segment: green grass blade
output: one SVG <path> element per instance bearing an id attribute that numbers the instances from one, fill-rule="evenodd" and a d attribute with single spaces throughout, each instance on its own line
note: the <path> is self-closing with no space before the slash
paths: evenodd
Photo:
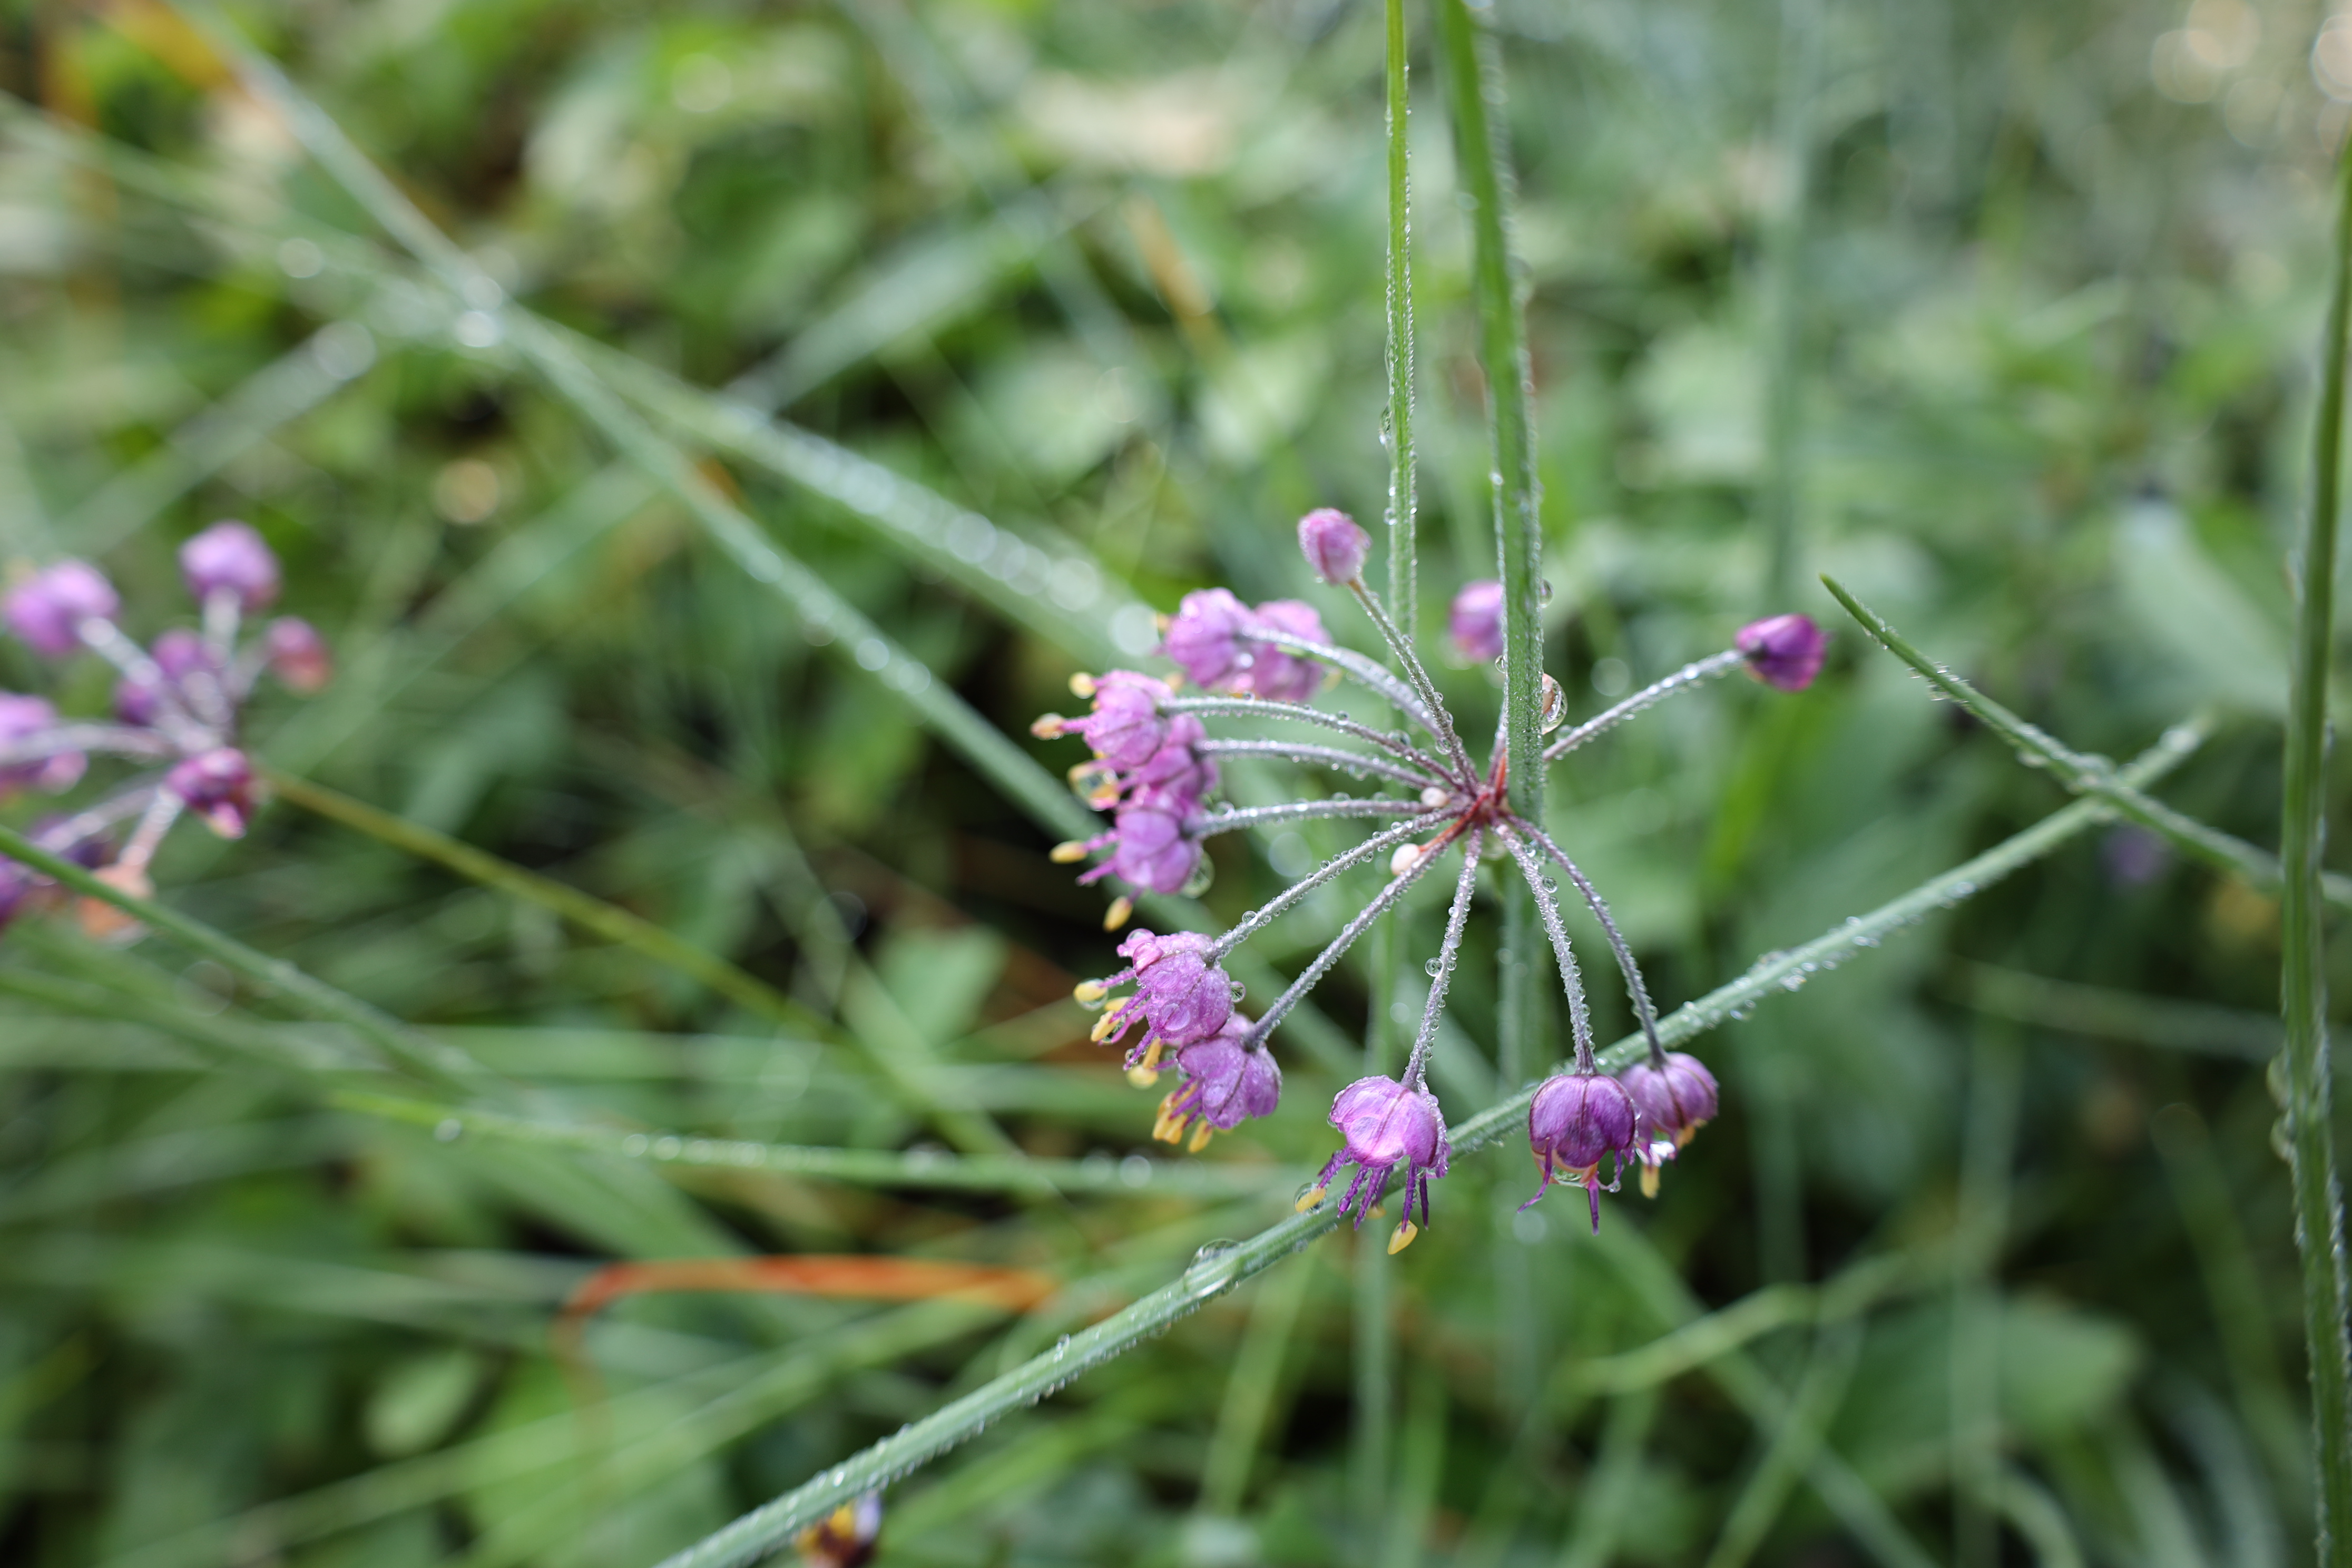
<path id="1" fill-rule="evenodd" d="M 1388 526 L 1389 542 L 1389 606 L 1399 626 L 1411 637 L 1418 628 L 1415 472 L 1412 411 L 1415 355 L 1411 249 L 1409 141 L 1409 41 L 1403 0 L 1385 0 L 1385 105 L 1388 241 L 1386 288 L 1387 336 L 1385 353 L 1388 390 L 1386 440 L 1390 460 Z"/>

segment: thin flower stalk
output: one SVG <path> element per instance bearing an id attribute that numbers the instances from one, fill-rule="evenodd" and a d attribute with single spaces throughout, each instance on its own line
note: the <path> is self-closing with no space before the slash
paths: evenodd
<path id="1" fill-rule="evenodd" d="M 1456 890 L 1449 909 L 1447 922 L 1419 1028 L 1404 1070 L 1404 1082 L 1416 1087 L 1423 1081 L 1429 1055 L 1433 1049 L 1451 980 L 1458 960 L 1475 893 L 1484 839 L 1483 831 L 1473 828 L 1465 843 Z"/>
<path id="2" fill-rule="evenodd" d="M 1587 1074 L 1594 1070 L 1593 1039 L 1589 1004 L 1582 984 L 1579 966 L 1556 900 L 1538 899 L 1537 907 L 1558 963 L 1570 1015 L 1575 1069 Z M 1517 833 L 1507 827 L 1501 836 L 1530 886 L 1539 883 L 1544 873 L 1531 848 Z"/>
<path id="3" fill-rule="evenodd" d="M 1528 826 L 1520 829 L 1568 875 L 1601 928 L 1623 974 L 1643 1032 L 1649 1043 L 1654 1066 L 1664 1062 L 1664 1051 L 1657 1033 L 1655 1012 L 1640 970 L 1604 900 L 1570 857 L 1542 828 Z M 1549 897 L 1550 890 L 1540 879 L 1535 881 L 1539 899 Z"/>
<path id="4" fill-rule="evenodd" d="M 1292 821 L 1361 817 L 1387 817 L 1425 815 L 1431 808 L 1423 802 L 1377 796 L 1365 798 L 1330 798 L 1297 801 L 1255 807 L 1230 808 L 1206 815 L 1199 820 L 1198 831 L 1202 837 Z"/>
<path id="5" fill-rule="evenodd" d="M 1233 950 L 1321 887 L 1383 851 L 1396 848 L 1447 820 L 1444 812 L 1433 812 L 1407 823 L 1397 825 L 1333 858 L 1236 922 L 1215 944 L 1220 954 Z"/>
<path id="6" fill-rule="evenodd" d="M 1284 720 L 1313 724 L 1346 734 L 1382 751 L 1440 779 L 1458 781 L 1467 771 L 1460 772 L 1394 735 L 1379 731 L 1342 715 L 1300 704 L 1244 698 L 1219 697 L 1177 697 L 1162 704 L 1166 712 Z"/>
<path id="7" fill-rule="evenodd" d="M 1202 742 L 1196 748 L 1202 754 L 1211 756 L 1250 756 L 1335 768 L 1351 773 L 1376 775 L 1419 789 L 1444 784 L 1439 777 L 1357 752 L 1309 744 L 1293 744 L 1274 741 L 1219 739 Z"/>
<path id="8" fill-rule="evenodd" d="M 1546 745 L 1542 756 L 1547 763 L 1556 761 L 1591 740 L 1664 700 L 1742 667 L 1747 658 L 1735 647 L 1693 662 L 1660 680 L 1627 697 L 1592 719 L 1568 729 Z"/>
<path id="9" fill-rule="evenodd" d="M 1242 634 L 1245 641 L 1268 646 L 1326 664 L 1386 700 L 1410 721 L 1436 735 L 1438 731 L 1426 699 L 1372 659 L 1349 649 L 1293 635 L 1272 626 L 1262 626 L 1246 628 Z"/>

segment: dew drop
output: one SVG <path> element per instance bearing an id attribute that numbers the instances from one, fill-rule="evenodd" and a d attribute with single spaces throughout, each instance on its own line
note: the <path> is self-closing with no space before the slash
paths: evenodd
<path id="1" fill-rule="evenodd" d="M 1441 974 L 1443 967 L 1440 960 L 1433 957 L 1425 962 L 1424 970 L 1427 975 L 1433 979 L 1436 978 Z"/>

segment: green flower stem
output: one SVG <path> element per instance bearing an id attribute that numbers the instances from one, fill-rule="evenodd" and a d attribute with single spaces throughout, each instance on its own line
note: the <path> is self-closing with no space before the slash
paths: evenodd
<path id="1" fill-rule="evenodd" d="M 1334 1200 L 1328 1196 L 1237 1247 L 1205 1252 L 1178 1280 L 1059 1345 L 664 1561 L 659 1568 L 735 1568 L 782 1550 L 796 1531 L 844 1503 L 891 1482 L 1015 1411 L 1034 1405 L 1084 1372 L 1126 1351 L 1333 1229 L 1340 1223 Z M 1659 1023 L 1661 1037 L 1670 1045 L 1683 1043 L 1853 955 L 1927 915 L 1957 903 L 2112 816 L 2105 802 L 2081 800 L 1955 868 L 1689 1003 Z M 1534 1093 L 1530 1087 L 1450 1131 L 1454 1152 L 1465 1155 L 1517 1131 Z M 2148 783 L 2186 756 L 2202 738 L 2196 729 L 2181 725 L 2124 771 L 2133 784 Z M 1648 1046 L 1638 1031 L 1599 1054 L 1603 1068 L 1612 1071 L 1643 1058 Z M 1862 1485 L 1840 1470 L 1846 1491 Z M 1830 1458 L 1824 1452 L 1814 1458 L 1816 1475 Z"/>
<path id="2" fill-rule="evenodd" d="M 105 903 L 199 955 L 213 960 L 318 1019 L 341 1025 L 381 1051 L 387 1060 L 441 1088 L 481 1093 L 498 1088 L 498 1079 L 463 1050 L 419 1033 L 372 1005 L 311 976 L 287 961 L 270 957 L 200 921 L 161 904 L 120 891 L 79 865 L 47 851 L 13 829 L 0 826 L 0 854 L 50 878 L 76 894 Z"/>
<path id="3" fill-rule="evenodd" d="M 665 1165 L 791 1175 L 856 1186 L 991 1192 L 1027 1190 L 1071 1194 L 1221 1197 L 1294 1192 L 1313 1173 L 1303 1168 L 1180 1161 L 1051 1159 L 804 1146 L 535 1121 L 496 1111 L 355 1090 L 333 1093 L 329 1103 L 355 1112 L 464 1134 L 576 1150 Z"/>
<path id="4" fill-rule="evenodd" d="M 2347 335 L 2352 335 L 2352 155 L 2341 154 L 2331 292 L 2321 347 L 2324 369 L 2314 448 L 2312 490 L 2294 570 L 2297 591 L 2284 743 L 2283 816 L 2283 1011 L 2285 1027 L 2286 1123 L 2292 1157 L 2296 1239 L 2303 1264 L 2305 1321 L 2317 1458 L 2316 1557 L 2323 1568 L 2352 1566 L 2352 1345 L 2347 1332 L 2347 1284 L 2341 1195 L 2333 1144 L 2322 858 L 2326 842 L 2327 710 L 2346 397 Z"/>
<path id="5" fill-rule="evenodd" d="M 2123 816 L 2165 837 L 2185 852 L 2264 891 L 2277 895 L 2285 885 L 2282 863 L 2254 845 L 2195 820 L 2120 780 L 2108 759 L 2076 752 L 1972 687 L 1924 654 L 1832 577 L 1821 578 L 1832 595 L 1872 636 L 1950 700 L 2015 746 L 2031 764 L 2044 765 L 2070 790 L 2106 800 Z M 2341 908 L 2352 909 L 2352 878 L 2322 873 L 2323 897 Z"/>
<path id="6" fill-rule="evenodd" d="M 1413 451 L 1412 393 L 1415 360 L 1410 240 L 1408 37 L 1403 0 L 1385 0 L 1385 96 L 1388 243 L 1386 289 L 1387 333 L 1385 359 L 1388 396 L 1386 440 L 1390 462 L 1389 507 L 1389 606 L 1408 637 L 1418 626 L 1415 472 Z"/>

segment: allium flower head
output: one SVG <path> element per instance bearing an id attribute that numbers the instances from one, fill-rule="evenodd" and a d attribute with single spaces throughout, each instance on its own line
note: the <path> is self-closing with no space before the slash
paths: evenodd
<path id="1" fill-rule="evenodd" d="M 1227 589 L 1214 588 L 1187 594 L 1180 602 L 1178 611 L 1167 626 L 1159 652 L 1176 664 L 1192 684 L 1206 689 L 1218 690 L 1249 665 L 1253 651 L 1243 637 L 1252 619 L 1249 609 Z"/>
<path id="2" fill-rule="evenodd" d="M 1619 1080 L 1592 1072 L 1574 1072 L 1555 1076 L 1539 1088 L 1529 1108 L 1529 1142 L 1544 1180 L 1522 1209 L 1539 1200 L 1555 1179 L 1583 1184 L 1589 1193 L 1592 1226 L 1597 1233 L 1600 1220 L 1598 1164 L 1604 1156 L 1614 1155 L 1617 1168 L 1607 1188 L 1615 1191 L 1624 1165 L 1634 1157 L 1641 1134 L 1641 1114 L 1632 1095 Z"/>
<path id="3" fill-rule="evenodd" d="M 1329 585 L 1343 586 L 1360 578 L 1370 551 L 1370 535 L 1347 514 L 1335 509 L 1324 508 L 1307 512 L 1297 523 L 1297 539 L 1303 554 L 1318 577 Z"/>
<path id="4" fill-rule="evenodd" d="M 242 521 L 228 520 L 215 523 L 188 540 L 180 549 L 179 563 L 187 589 L 201 605 L 217 594 L 233 594 L 241 613 L 251 615 L 275 603 L 281 586 L 278 561 L 257 531 Z"/>
<path id="5" fill-rule="evenodd" d="M 1231 1131 L 1245 1119 L 1269 1115 L 1278 1105 L 1282 1079 L 1273 1054 L 1262 1046 L 1245 1043 L 1250 1023 L 1234 1012 L 1214 1035 L 1178 1047 L 1174 1063 L 1182 1079 L 1178 1088 L 1163 1100 L 1153 1137 L 1172 1143 L 1181 1141 L 1189 1120 L 1198 1119 L 1189 1143 L 1194 1152 L 1205 1145 L 1213 1131 Z"/>
<path id="6" fill-rule="evenodd" d="M 1825 658 L 1826 636 L 1816 623 L 1802 614 L 1787 614 L 1750 623 L 1738 631 L 1734 645 L 1747 659 L 1749 671 L 1756 678 L 1783 691 L 1803 690 L 1816 677 Z"/>
<path id="7" fill-rule="evenodd" d="M 120 610 L 120 600 L 110 583 L 95 568 L 81 561 L 65 560 L 41 571 L 11 589 L 0 605 L 0 615 L 17 637 L 43 657 L 57 658 L 70 655 L 80 644 L 79 626 L 86 620 L 111 620 Z"/>
<path id="8" fill-rule="evenodd" d="M 0 799 L 27 789 L 54 794 L 68 789 L 80 779 L 87 766 L 87 754 L 78 750 L 50 750 L 39 746 L 41 736 L 58 728 L 58 718 L 53 705 L 37 697 L 0 691 Z M 18 760 L 5 760 L 20 747 L 26 753 Z"/>
<path id="9" fill-rule="evenodd" d="M 1504 588 L 1499 581 L 1483 580 L 1466 584 L 1455 595 L 1449 605 L 1448 630 L 1453 644 L 1465 659 L 1474 663 L 1490 663 L 1501 658 L 1504 650 Z"/>
<path id="10" fill-rule="evenodd" d="M 1427 1190 L 1430 1180 L 1446 1175 L 1450 1150 L 1442 1111 L 1435 1096 L 1423 1086 L 1410 1086 L 1390 1078 L 1376 1076 L 1355 1080 L 1337 1095 L 1328 1120 L 1342 1134 L 1343 1145 L 1324 1166 L 1304 1205 L 1318 1202 L 1345 1165 L 1358 1167 L 1339 1207 L 1343 1215 L 1355 1210 L 1359 1228 L 1398 1166 L 1404 1166 L 1403 1215 L 1388 1249 L 1392 1253 L 1409 1244 L 1419 1232 L 1412 1217 L 1417 1203 L 1423 1225 L 1428 1220 Z"/>

